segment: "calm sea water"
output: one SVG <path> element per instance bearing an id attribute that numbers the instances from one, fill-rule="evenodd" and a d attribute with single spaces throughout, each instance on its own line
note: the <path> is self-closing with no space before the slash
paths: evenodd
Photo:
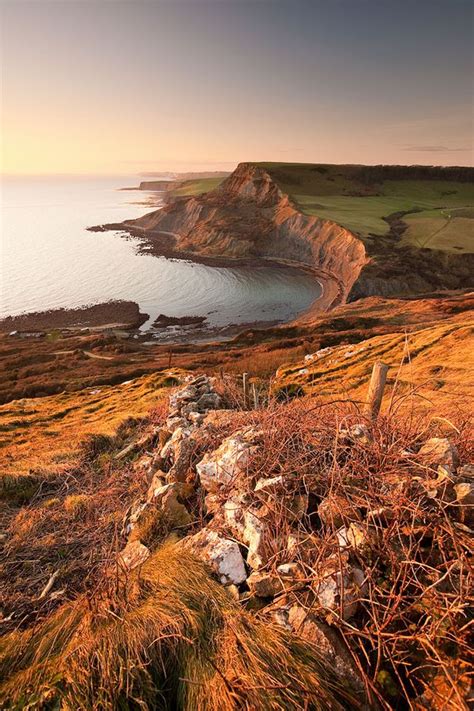
<path id="1" fill-rule="evenodd" d="M 307 308 L 320 294 L 320 285 L 309 276 L 292 269 L 274 269 L 270 267 L 216 268 L 182 261 L 137 254 L 137 243 L 120 237 L 112 232 L 92 233 L 85 230 L 88 226 L 138 217 L 154 208 L 144 203 L 152 194 L 135 191 L 118 191 L 120 187 L 137 184 L 137 177 L 92 178 L 88 177 L 63 177 L 59 178 L 4 179 L 2 183 L 2 207 L 0 269 L 0 316 L 64 307 L 68 308 L 97 303 L 112 299 L 135 300 L 151 318 L 147 325 L 160 313 L 172 316 L 197 315 L 207 317 L 210 327 L 259 320 L 288 320 Z"/>

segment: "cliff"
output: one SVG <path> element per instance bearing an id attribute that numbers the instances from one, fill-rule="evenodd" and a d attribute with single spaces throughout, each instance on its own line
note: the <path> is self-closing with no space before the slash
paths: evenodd
<path id="1" fill-rule="evenodd" d="M 338 294 L 338 300 L 345 300 L 368 259 L 363 243 L 350 231 L 331 221 L 302 214 L 279 188 L 264 168 L 243 162 L 216 190 L 204 195 L 179 199 L 159 210 L 125 223 L 128 228 L 141 230 L 151 237 L 155 233 L 170 233 L 174 249 L 202 256 L 237 258 L 267 258 L 291 261 L 318 270 L 332 287 L 331 294 Z"/>
<path id="2" fill-rule="evenodd" d="M 332 220 L 303 213 L 280 186 L 278 181 L 264 165 L 243 163 L 215 189 L 202 195 L 177 198 L 162 209 L 123 224 L 129 229 L 139 231 L 156 244 L 159 235 L 165 233 L 167 243 L 173 250 L 201 257 L 260 258 L 287 260 L 315 270 L 324 283 L 325 299 L 318 304 L 319 308 L 327 308 L 345 302 L 372 295 L 390 296 L 426 292 L 436 289 L 458 289 L 472 286 L 472 274 L 474 270 L 474 254 L 458 254 L 403 245 L 390 233 L 368 241 Z"/>
<path id="3" fill-rule="evenodd" d="M 175 182 L 172 180 L 154 180 L 152 181 L 141 181 L 139 185 L 139 190 L 150 191 L 166 191 L 175 186 Z"/>

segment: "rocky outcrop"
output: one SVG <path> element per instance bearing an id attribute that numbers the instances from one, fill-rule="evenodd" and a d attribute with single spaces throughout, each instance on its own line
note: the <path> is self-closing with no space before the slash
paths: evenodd
<path id="1" fill-rule="evenodd" d="M 159 210 L 125 223 L 128 228 L 146 233 L 150 238 L 153 234 L 167 233 L 173 249 L 201 256 L 236 258 L 267 258 L 289 261 L 319 270 L 336 283 L 338 288 L 338 300 L 345 300 L 368 259 L 363 243 L 355 234 L 331 221 L 302 214 L 281 190 L 263 167 L 243 162 L 216 190 L 201 196 L 179 199 Z"/>
<path id="2" fill-rule="evenodd" d="M 283 626 L 292 637 L 300 638 L 319 650 L 355 699 L 352 708 L 375 709 L 389 687 L 402 697 L 390 672 L 390 648 L 385 644 L 379 658 L 385 674 L 377 674 L 372 692 L 362 671 L 359 638 L 364 642 L 364 659 L 380 648 L 379 625 L 390 614 L 395 621 L 384 635 L 392 643 L 413 645 L 411 630 L 438 623 L 425 606 L 412 604 L 429 592 L 429 605 L 441 610 L 468 587 L 462 550 L 472 529 L 474 494 L 474 467 L 470 464 L 460 465 L 464 452 L 446 437 L 432 437 L 421 443 L 410 435 L 388 430 L 385 441 L 375 425 L 351 420 L 338 427 L 335 447 L 332 428 L 319 435 L 285 419 L 286 432 L 253 413 L 244 414 L 221 409 L 230 401 L 224 381 L 202 375 L 189 377 L 170 395 L 167 421 L 143 434 L 119 461 L 135 455 L 134 472 L 143 472 L 148 487 L 127 511 L 122 534 L 128 541 L 118 557 L 119 571 L 127 577 L 144 566 L 144 574 L 164 536 L 170 534 L 180 555 L 191 552 L 226 589 L 226 593 L 249 612 L 256 611 L 262 620 Z M 430 677 L 432 664 L 428 656 L 427 669 L 419 672 L 416 695 Z M 380 452 L 390 452 L 390 467 L 379 463 Z M 456 657 L 446 653 L 446 663 L 457 663 Z M 316 353 L 308 358 L 308 363 L 324 355 Z M 416 563 L 415 574 L 405 567 Z"/>
<path id="3" fill-rule="evenodd" d="M 129 572 L 143 564 L 148 558 L 150 554 L 149 549 L 138 540 L 128 541 L 126 546 L 118 557 L 118 563 L 121 569 L 125 572 Z"/>
<path id="4" fill-rule="evenodd" d="M 125 329 L 137 329 L 149 319 L 148 314 L 141 313 L 139 305 L 135 302 L 122 300 L 114 300 L 88 306 L 68 309 L 64 308 L 52 309 L 45 311 L 32 312 L 7 317 L 0 320 L 0 334 L 7 333 L 14 335 L 25 335 L 51 331 L 58 329 L 72 330 L 83 329 L 103 329 L 113 327 Z"/>
<path id="5" fill-rule="evenodd" d="M 224 538 L 213 531 L 204 529 L 194 535 L 184 540 L 183 545 L 195 555 L 209 565 L 218 577 L 221 583 L 225 585 L 229 584 L 238 585 L 242 583 L 246 580 L 247 575 L 243 558 L 240 552 L 238 544 L 231 540 Z"/>
<path id="6" fill-rule="evenodd" d="M 449 473 L 455 470 L 459 462 L 459 458 L 457 450 L 451 442 L 446 438 L 441 438 L 435 437 L 426 441 L 420 450 L 418 454 L 423 463 L 436 469 L 441 466 Z"/>
<path id="7" fill-rule="evenodd" d="M 255 448 L 254 443 L 256 439 L 256 435 L 250 427 L 247 431 L 239 432 L 223 441 L 218 449 L 211 453 L 206 454 L 196 468 L 202 486 L 206 491 L 213 492 L 218 490 L 222 485 L 231 484 L 234 479 L 244 473 L 248 464 L 252 452 Z"/>

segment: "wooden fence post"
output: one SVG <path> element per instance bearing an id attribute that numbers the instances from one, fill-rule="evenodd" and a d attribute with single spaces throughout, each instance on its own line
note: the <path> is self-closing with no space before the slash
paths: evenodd
<path id="1" fill-rule="evenodd" d="M 258 409 L 259 401 L 257 388 L 255 383 L 252 383 L 252 385 L 253 405 L 254 409 Z"/>
<path id="2" fill-rule="evenodd" d="M 374 363 L 365 408 L 365 414 L 375 420 L 379 414 L 389 366 L 382 362 L 378 361 Z"/>
<path id="3" fill-rule="evenodd" d="M 244 372 L 242 376 L 243 385 L 244 403 L 244 409 L 248 408 L 249 397 L 248 378 L 248 373 Z"/>

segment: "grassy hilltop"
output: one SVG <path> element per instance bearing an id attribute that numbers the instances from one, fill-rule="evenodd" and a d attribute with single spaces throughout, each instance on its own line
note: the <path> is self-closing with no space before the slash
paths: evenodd
<path id="1" fill-rule="evenodd" d="M 385 235 L 390 230 L 386 219 L 397 213 L 408 213 L 402 218 L 408 225 L 400 243 L 422 248 L 428 248 L 454 252 L 474 252 L 474 193 L 473 170 L 462 168 L 434 168 L 394 166 L 363 166 L 262 163 L 263 167 L 267 170 L 283 191 L 292 197 L 301 211 L 332 220 L 355 232 L 369 244 L 378 236 Z"/>
<path id="2" fill-rule="evenodd" d="M 218 187 L 225 178 L 223 177 L 214 177 L 210 178 L 206 178 L 190 179 L 183 182 L 179 182 L 178 186 L 174 189 L 171 189 L 170 193 L 172 197 L 179 197 L 196 196 L 213 190 Z"/>
<path id="3" fill-rule="evenodd" d="M 367 166 L 277 163 L 258 163 L 266 169 L 284 193 L 288 194 L 303 213 L 329 219 L 355 232 L 369 245 L 390 231 L 389 217 L 401 213 L 406 226 L 399 244 L 457 253 L 474 251 L 474 192 L 473 171 L 465 168 L 441 168 L 393 166 Z M 189 180 L 170 192 L 173 197 L 196 196 L 214 190 L 224 179 L 223 177 Z"/>

